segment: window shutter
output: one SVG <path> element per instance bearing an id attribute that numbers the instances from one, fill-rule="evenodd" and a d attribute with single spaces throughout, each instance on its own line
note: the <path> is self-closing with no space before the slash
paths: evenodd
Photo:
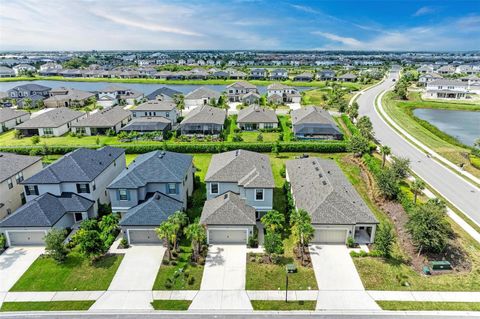
<path id="1" fill-rule="evenodd" d="M 175 185 L 176 191 L 175 189 L 175 194 L 177 194 L 178 196 L 179 192 L 179 185 L 177 182 Z"/>
<path id="2" fill-rule="evenodd" d="M 80 185 L 78 184 L 76 184 L 77 193 L 80 193 Z"/>
<path id="3" fill-rule="evenodd" d="M 36 184 L 34 187 L 35 191 L 35 195 L 39 195 L 38 187 Z"/>
<path id="4" fill-rule="evenodd" d="M 85 184 L 86 188 L 86 192 L 89 193 L 90 193 L 90 186 L 87 182 L 87 184 Z"/>
<path id="5" fill-rule="evenodd" d="M 24 186 L 24 187 L 26 195 L 32 195 L 30 193 L 30 189 L 28 185 Z"/>
<path id="6" fill-rule="evenodd" d="M 130 201 L 130 191 L 128 190 L 126 190 L 127 200 Z"/>

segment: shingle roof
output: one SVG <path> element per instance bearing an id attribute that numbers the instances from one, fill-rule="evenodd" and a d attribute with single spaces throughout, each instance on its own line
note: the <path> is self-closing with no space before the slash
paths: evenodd
<path id="1" fill-rule="evenodd" d="M 58 160 L 46 167 L 41 171 L 23 182 L 23 184 L 54 184 L 62 182 L 91 182 L 111 164 L 115 160 L 122 155 L 125 151 L 124 149 L 107 146 L 96 150 L 84 148 L 80 148 L 72 152 L 67 154 Z"/>
<path id="2" fill-rule="evenodd" d="M 17 110 L 19 111 L 8 108 L 0 108 L 0 123 L 1 123 L 29 114 L 28 112 Z"/>
<path id="3" fill-rule="evenodd" d="M 147 95 L 146 98 L 149 100 L 155 100 L 157 96 L 162 95 L 164 95 L 168 96 L 172 98 L 176 95 L 178 95 L 182 94 L 182 92 L 169 88 L 165 87 L 161 87 L 163 88 L 160 88 Z"/>
<path id="4" fill-rule="evenodd" d="M 267 90 L 280 90 L 291 89 L 292 87 L 285 85 L 281 83 L 273 83 L 267 86 Z"/>
<path id="5" fill-rule="evenodd" d="M 342 75 L 337 78 L 344 79 L 356 79 L 357 77 L 356 75 L 351 73 L 347 73 L 347 74 Z"/>
<path id="6" fill-rule="evenodd" d="M 85 91 L 70 88 L 66 88 L 60 87 L 62 88 L 57 88 L 50 91 L 51 94 L 53 90 L 54 91 L 61 92 L 65 92 L 67 93 L 54 95 L 46 99 L 45 102 L 47 102 L 51 100 L 56 100 L 60 101 L 67 100 L 84 100 L 94 96 L 96 95 L 92 93 Z"/>
<path id="7" fill-rule="evenodd" d="M 18 90 L 20 89 L 28 91 L 42 91 L 51 90 L 51 88 L 41 85 L 33 83 L 27 83 L 29 84 L 25 84 L 17 86 L 11 89 L 12 90 Z"/>
<path id="8" fill-rule="evenodd" d="M 183 182 L 188 171 L 192 164 L 193 157 L 190 155 L 164 151 L 154 151 L 140 155 L 124 170 L 120 174 L 107 188 L 136 188 L 144 186 L 149 183 Z"/>
<path id="9" fill-rule="evenodd" d="M 200 87 L 187 94 L 184 99 L 187 100 L 193 100 L 205 98 L 212 98 L 217 99 L 222 95 L 218 92 L 210 89 L 206 87 Z"/>
<path id="10" fill-rule="evenodd" d="M 256 86 L 248 82 L 244 81 L 240 81 L 233 83 L 227 86 L 227 88 L 235 88 L 252 89 L 256 89 Z"/>
<path id="11" fill-rule="evenodd" d="M 131 116 L 131 112 L 123 109 L 120 105 L 119 107 L 114 107 L 96 112 L 77 122 L 72 124 L 72 127 L 112 127 L 116 125 Z"/>
<path id="12" fill-rule="evenodd" d="M 122 128 L 121 127 L 120 131 L 140 131 L 138 132 L 147 131 L 163 131 L 171 124 L 171 120 L 160 116 L 154 117 L 145 117 L 135 118 Z"/>
<path id="13" fill-rule="evenodd" d="M 261 107 L 257 105 L 252 105 L 239 111 L 237 121 L 237 123 L 278 123 L 278 119 L 274 110 Z"/>
<path id="14" fill-rule="evenodd" d="M 65 107 L 61 107 L 49 111 L 30 119 L 27 121 L 16 126 L 16 128 L 20 128 L 27 129 L 31 128 L 34 129 L 48 127 L 54 128 L 59 127 L 80 117 L 84 115 L 84 112 L 76 111 Z"/>
<path id="15" fill-rule="evenodd" d="M 204 181 L 211 182 L 235 182 L 247 188 L 275 188 L 272 170 L 270 164 L 269 157 L 266 155 L 254 152 L 243 150 L 237 150 L 213 155 Z"/>
<path id="16" fill-rule="evenodd" d="M 72 193 L 63 193 L 62 196 L 56 196 L 49 193 L 46 193 L 28 202 L 2 221 L 0 223 L 0 227 L 53 227 L 67 212 L 84 212 L 89 210 L 94 204 L 94 202 L 79 195 Z"/>
<path id="17" fill-rule="evenodd" d="M 225 121 L 227 115 L 225 110 L 219 108 L 213 107 L 206 105 L 201 106 L 197 107 L 191 111 L 186 115 L 184 119 L 181 123 L 181 125 L 189 124 L 193 124 L 200 123 L 200 124 L 209 123 L 223 125 Z"/>
<path id="18" fill-rule="evenodd" d="M 458 86 L 467 86 L 467 83 L 465 83 L 459 80 L 451 79 L 440 79 L 429 82 L 427 85 L 430 86 L 444 85 L 448 86 L 449 85 Z"/>
<path id="19" fill-rule="evenodd" d="M 351 225 L 359 223 L 377 223 L 376 219 L 368 207 L 360 196 L 334 161 L 316 158 L 308 158 L 304 159 L 290 160 L 286 162 L 286 168 L 294 199 L 297 208 L 306 210 L 311 216 L 313 224 L 318 224 Z"/>
<path id="20" fill-rule="evenodd" d="M 312 106 L 308 106 L 299 109 L 293 110 L 291 113 L 292 125 L 308 123 L 329 124 L 335 125 L 333 120 L 331 116 L 328 112 L 324 110 L 319 107 Z"/>
<path id="21" fill-rule="evenodd" d="M 158 226 L 163 222 L 171 215 L 177 211 L 183 211 L 183 206 L 182 202 L 161 193 L 157 192 L 153 196 L 141 204 L 129 209 L 119 223 L 122 226 Z"/>
<path id="22" fill-rule="evenodd" d="M 176 105 L 175 103 L 167 101 L 154 100 L 150 100 L 137 106 L 133 111 L 170 111 L 174 109 L 175 109 Z"/>
<path id="23" fill-rule="evenodd" d="M 228 192 L 206 201 L 203 208 L 200 220 L 201 224 L 214 225 L 256 225 L 256 220 L 255 213 L 256 211 L 254 207 L 247 205 L 244 199 L 240 198 L 240 196 L 232 192 Z"/>
<path id="24" fill-rule="evenodd" d="M 0 152 L 0 183 L 28 167 L 41 160 L 41 157 L 37 156 L 29 156 L 19 155 L 11 153 Z"/>

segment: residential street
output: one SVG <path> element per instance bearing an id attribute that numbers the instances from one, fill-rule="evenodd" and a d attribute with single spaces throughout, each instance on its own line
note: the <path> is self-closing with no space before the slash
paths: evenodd
<path id="1" fill-rule="evenodd" d="M 444 196 L 448 200 L 478 223 L 480 223 L 480 211 L 479 207 L 480 199 L 480 189 L 474 186 L 452 171 L 432 158 L 428 158 L 425 153 L 419 150 L 405 140 L 385 122 L 376 111 L 374 105 L 375 99 L 381 92 L 390 88 L 395 84 L 391 79 L 398 79 L 398 74 L 394 73 L 390 73 L 389 77 L 381 84 L 366 91 L 360 95 L 357 101 L 360 107 L 359 110 L 360 116 L 369 116 L 374 128 L 376 138 L 383 144 L 392 147 L 392 155 L 406 157 L 411 160 L 411 167 L 414 172 Z"/>

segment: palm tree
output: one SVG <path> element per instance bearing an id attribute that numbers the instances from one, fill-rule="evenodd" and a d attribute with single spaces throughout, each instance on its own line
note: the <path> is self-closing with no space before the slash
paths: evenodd
<path id="1" fill-rule="evenodd" d="M 308 245 L 309 241 L 313 238 L 314 233 L 314 229 L 311 223 L 311 219 L 309 214 L 305 210 L 301 209 L 299 210 L 293 211 L 291 218 L 291 222 L 292 228 L 291 227 L 292 234 L 299 250 L 300 250 L 301 254 L 301 260 L 304 261 L 304 248 Z"/>
<path id="2" fill-rule="evenodd" d="M 200 224 L 198 217 L 193 224 L 188 225 L 184 230 L 184 233 L 189 240 L 191 241 L 193 252 L 193 258 L 196 263 L 200 254 L 200 249 L 203 242 L 205 242 L 206 238 L 206 231 L 204 225 Z"/>
<path id="3" fill-rule="evenodd" d="M 175 94 L 173 98 L 174 98 L 174 102 L 175 102 L 177 107 L 180 111 L 180 115 L 182 116 L 182 112 L 185 108 L 184 95 L 182 94 Z"/>
<path id="4" fill-rule="evenodd" d="M 425 189 L 426 185 L 424 184 L 426 183 L 419 179 L 415 179 L 415 180 L 411 185 L 411 189 L 414 195 L 414 204 L 416 204 L 418 194 Z"/>
<path id="5" fill-rule="evenodd" d="M 168 217 L 168 221 L 170 221 L 174 226 L 175 235 L 173 241 L 173 249 L 176 250 L 177 248 L 177 240 L 179 236 L 181 228 L 184 226 L 188 223 L 188 217 L 184 212 L 180 211 L 175 211 L 172 215 Z"/>
<path id="6" fill-rule="evenodd" d="M 285 216 L 281 213 L 275 210 L 269 210 L 261 219 L 261 221 L 264 226 L 267 230 L 267 231 L 271 231 L 272 233 L 282 229 L 285 221 Z"/>
<path id="7" fill-rule="evenodd" d="M 175 226 L 171 221 L 167 220 L 168 221 L 165 221 L 157 228 L 155 230 L 159 239 L 165 240 L 167 245 L 168 258 L 170 261 L 172 256 L 171 249 L 171 245 L 174 241 L 176 236 L 175 230 Z"/>
<path id="8" fill-rule="evenodd" d="M 381 146 L 380 147 L 380 152 L 382 155 L 382 167 L 384 167 L 386 161 L 386 157 L 391 154 L 391 148 L 389 146 L 383 145 Z"/>

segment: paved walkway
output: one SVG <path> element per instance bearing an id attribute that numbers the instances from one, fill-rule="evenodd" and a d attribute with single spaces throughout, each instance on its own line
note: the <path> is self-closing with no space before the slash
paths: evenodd
<path id="1" fill-rule="evenodd" d="M 44 247 L 12 247 L 14 248 L 9 248 L 0 255 L 0 292 L 5 292 L 9 291 L 31 265 L 44 251 Z"/>

